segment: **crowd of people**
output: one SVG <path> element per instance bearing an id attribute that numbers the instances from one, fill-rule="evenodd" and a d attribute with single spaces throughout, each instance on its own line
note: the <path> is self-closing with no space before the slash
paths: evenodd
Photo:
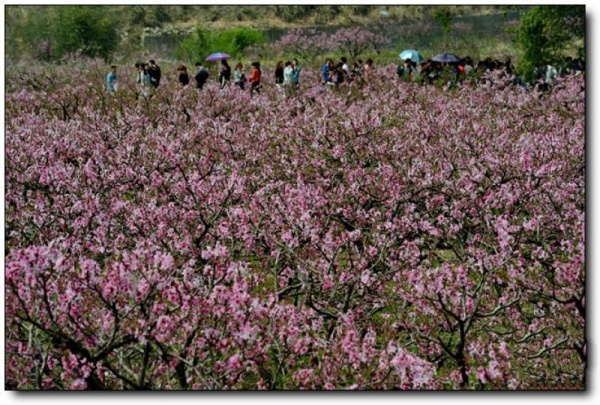
<path id="1" fill-rule="evenodd" d="M 578 74 L 586 69 L 583 60 L 567 57 L 556 66 L 546 65 L 536 69 L 534 80 L 514 76 L 515 69 L 510 57 L 503 61 L 486 58 L 475 63 L 471 57 L 467 56 L 456 62 L 442 63 L 430 59 L 417 63 L 408 58 L 397 65 L 396 73 L 399 79 L 418 82 L 425 84 L 446 83 L 451 85 L 466 79 L 485 80 L 485 74 L 494 71 L 502 71 L 507 77 L 512 76 L 514 83 L 527 89 L 532 87 L 542 91 L 548 90 L 557 77 L 573 73 Z M 345 56 L 336 63 L 329 57 L 320 70 L 320 84 L 326 87 L 338 87 L 348 83 L 367 81 L 374 72 L 373 59 L 369 59 L 365 62 L 358 58 L 351 66 Z M 244 91 L 250 84 L 250 95 L 260 94 L 262 78 L 262 70 L 259 62 L 252 62 L 250 74 L 247 76 L 243 63 L 237 63 L 233 70 L 226 60 L 221 60 L 218 81 L 221 89 L 232 84 Z M 284 62 L 280 59 L 275 65 L 274 81 L 277 88 L 292 92 L 300 88 L 300 73 L 302 69 L 296 58 Z M 154 60 L 149 60 L 148 63 L 136 62 L 136 81 L 143 95 L 148 95 L 149 88 L 158 88 L 161 78 L 161 70 Z M 208 69 L 200 62 L 196 62 L 193 77 L 196 89 L 203 89 L 210 76 Z M 107 91 L 112 92 L 118 89 L 117 67 L 113 65 L 107 75 L 106 81 Z M 190 75 L 186 66 L 182 64 L 177 67 L 179 85 L 183 87 L 190 86 Z"/>
<path id="2" fill-rule="evenodd" d="M 497 59 L 487 58 L 474 63 L 469 55 L 456 62 L 444 63 L 427 60 L 419 64 L 407 58 L 398 66 L 396 72 L 399 78 L 430 84 L 440 81 L 447 82 L 451 84 L 466 79 L 485 80 L 485 74 L 495 71 L 502 71 L 506 77 L 514 77 L 513 84 L 517 84 L 526 89 L 532 87 L 543 91 L 548 89 L 556 79 L 572 73 L 577 74 L 585 70 L 583 60 L 570 57 L 565 57 L 563 61 L 556 66 L 550 65 L 541 66 L 536 69 L 533 77 L 528 80 L 522 75 L 517 75 L 511 59 L 507 57 L 503 62 Z"/>
<path id="3" fill-rule="evenodd" d="M 338 86 L 344 83 L 348 83 L 368 78 L 373 73 L 373 59 L 368 59 L 364 65 L 362 59 L 357 59 L 351 70 L 348 64 L 348 61 L 346 57 L 341 57 L 340 61 L 336 64 L 331 58 L 327 59 L 321 70 L 321 84 L 328 86 Z"/>
<path id="4" fill-rule="evenodd" d="M 262 75 L 261 67 L 259 62 L 252 62 L 250 75 L 247 78 L 243 63 L 238 63 L 233 71 L 226 60 L 222 60 L 218 79 L 221 90 L 232 83 L 244 91 L 247 83 L 250 83 L 250 90 L 251 94 L 259 94 Z M 157 88 L 160 84 L 161 74 L 161 70 L 154 60 L 149 60 L 148 63 L 139 62 L 135 63 L 136 73 L 136 82 L 141 90 L 141 94 L 148 95 L 150 88 Z M 202 89 L 207 82 L 210 76 L 208 69 L 204 66 L 202 62 L 195 63 L 195 71 L 193 77 L 196 89 Z M 299 83 L 299 76 L 300 68 L 296 59 L 286 63 L 286 68 L 290 66 L 290 71 L 284 75 L 289 79 L 284 79 L 285 84 L 293 83 L 297 86 Z M 117 66 L 112 65 L 106 79 L 106 87 L 109 92 L 115 92 L 118 88 L 117 73 Z M 186 66 L 182 64 L 177 67 L 179 86 L 184 87 L 190 85 L 190 75 Z"/>
<path id="5" fill-rule="evenodd" d="M 400 80 L 411 81 L 427 84 L 434 84 L 438 83 L 451 85 L 466 79 L 481 81 L 486 81 L 486 74 L 495 71 L 501 71 L 505 77 L 513 77 L 513 84 L 517 84 L 526 89 L 531 88 L 544 91 L 549 89 L 553 82 L 558 78 L 572 73 L 577 74 L 584 71 L 584 60 L 567 57 L 556 66 L 550 65 L 541 66 L 536 70 L 532 79 L 528 80 L 523 76 L 517 75 L 512 60 L 508 58 L 502 61 L 488 57 L 475 63 L 469 55 L 454 62 L 437 62 L 430 59 L 417 63 L 410 59 L 406 59 L 397 64 L 396 73 Z M 358 58 L 351 69 L 346 57 L 342 57 L 336 64 L 332 59 L 327 59 L 321 69 L 320 76 L 321 84 L 332 86 L 339 86 L 343 84 L 368 79 L 373 71 L 373 59 L 368 59 L 365 64 Z"/>

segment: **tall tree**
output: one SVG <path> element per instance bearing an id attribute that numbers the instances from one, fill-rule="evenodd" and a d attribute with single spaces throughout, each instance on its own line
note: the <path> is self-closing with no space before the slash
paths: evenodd
<path id="1" fill-rule="evenodd" d="M 86 56 L 108 58 L 117 48 L 119 41 L 119 37 L 117 32 L 118 20 L 116 13 L 111 8 L 94 6 L 8 6 L 9 16 L 15 17 L 7 20 L 7 30 L 10 34 L 9 53 L 18 57 L 27 54 L 35 58 L 45 60 L 59 59 L 66 54 L 73 53 L 80 53 Z"/>
<path id="2" fill-rule="evenodd" d="M 530 78 L 538 67 L 551 63 L 555 63 L 557 58 L 561 57 L 566 47 L 578 40 L 585 39 L 585 6 L 581 5 L 568 6 L 536 6 L 524 15 L 518 28 L 517 42 L 524 52 L 519 65 L 519 71 Z M 579 56 L 583 58 L 585 50 L 585 42 L 578 49 Z"/>
<path id="3" fill-rule="evenodd" d="M 111 17 L 104 8 L 81 6 L 62 6 L 56 8 L 53 35 L 56 46 L 57 57 L 59 57 L 67 53 L 77 52 L 87 56 L 107 58 L 115 51 L 118 44 L 117 26 L 116 20 Z"/>
<path id="4" fill-rule="evenodd" d="M 451 24 L 453 16 L 453 10 L 449 7 L 439 7 L 441 8 L 436 7 L 431 15 L 434 20 L 439 24 L 444 34 L 444 50 L 447 51 L 447 35 L 451 30 Z"/>

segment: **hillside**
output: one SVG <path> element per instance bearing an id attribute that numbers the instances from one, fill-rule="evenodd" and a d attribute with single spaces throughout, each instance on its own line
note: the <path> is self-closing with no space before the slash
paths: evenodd
<path id="1" fill-rule="evenodd" d="M 149 6 L 141 6 L 149 17 L 146 26 L 158 26 L 159 22 L 155 15 L 164 12 L 163 16 L 170 16 L 171 25 L 182 27 L 201 24 L 206 28 L 213 29 L 219 29 L 242 26 L 256 28 L 285 28 L 315 26 L 329 26 L 350 25 L 354 24 L 367 25 L 375 23 L 381 20 L 404 21 L 430 18 L 437 6 L 378 6 L 356 5 L 295 5 L 291 6 L 281 5 L 269 6 L 161 6 L 164 10 Z M 448 6 L 454 16 L 494 14 L 505 11 L 507 7 L 497 6 Z"/>
<path id="2" fill-rule="evenodd" d="M 11 59 L 31 58 L 45 60 L 57 59 L 66 53 L 81 51 L 101 56 L 114 55 L 128 55 L 144 51 L 144 35 L 170 35 L 174 33 L 185 36 L 197 27 L 207 30 L 221 30 L 238 27 L 266 30 L 283 30 L 288 28 L 316 26 L 320 27 L 389 24 L 404 26 L 421 21 L 434 22 L 435 13 L 443 8 L 455 20 L 466 16 L 501 15 L 516 9 L 515 7 L 499 6 L 418 6 L 312 5 L 220 6 L 168 5 L 150 6 L 10 6 L 6 7 L 6 55 Z M 78 32 L 81 24 L 93 27 L 86 42 L 86 49 L 79 49 L 73 32 Z M 104 54 L 95 48 L 106 48 Z M 95 20 L 96 25 L 88 23 Z"/>

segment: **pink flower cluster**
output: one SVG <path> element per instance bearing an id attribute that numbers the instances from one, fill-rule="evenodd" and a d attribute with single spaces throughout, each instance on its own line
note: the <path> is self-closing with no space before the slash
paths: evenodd
<path id="1" fill-rule="evenodd" d="M 6 101 L 6 273 L 6 387 L 14 389 L 524 389 L 584 389 L 587 354 L 585 342 L 585 83 L 575 76 L 559 80 L 550 94 L 527 93 L 498 81 L 486 87 L 466 85 L 448 89 L 384 81 L 382 73 L 349 93 L 302 89 L 292 95 L 266 91 L 252 98 L 232 87 L 221 90 L 212 82 L 204 90 L 182 89 L 167 80 L 151 98 L 135 97 L 133 78 L 123 77 L 121 90 L 112 94 L 102 91 L 103 77 L 92 78 L 92 85 L 72 83 L 34 91 L 16 86 L 9 68 Z M 82 74 L 65 65 L 57 81 Z"/>
<path id="2" fill-rule="evenodd" d="M 299 55 L 305 59 L 309 57 L 309 55 L 322 54 L 329 51 L 341 51 L 347 53 L 347 56 L 353 59 L 370 48 L 378 53 L 389 43 L 389 38 L 380 35 L 363 27 L 354 27 L 352 28 L 340 28 L 335 33 L 330 34 L 314 29 L 304 29 L 300 28 L 292 29 L 274 44 L 274 48 L 281 52 Z"/>

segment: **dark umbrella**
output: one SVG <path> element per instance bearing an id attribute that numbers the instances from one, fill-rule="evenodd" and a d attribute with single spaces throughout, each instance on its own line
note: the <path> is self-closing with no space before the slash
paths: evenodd
<path id="1" fill-rule="evenodd" d="M 214 53 L 208 56 L 205 60 L 208 61 L 214 61 L 225 60 L 231 58 L 231 56 L 225 53 L 217 52 L 219 53 Z"/>
<path id="2" fill-rule="evenodd" d="M 437 62 L 448 63 L 459 62 L 460 58 L 456 55 L 452 53 L 442 53 L 438 54 L 432 58 L 432 61 Z"/>

